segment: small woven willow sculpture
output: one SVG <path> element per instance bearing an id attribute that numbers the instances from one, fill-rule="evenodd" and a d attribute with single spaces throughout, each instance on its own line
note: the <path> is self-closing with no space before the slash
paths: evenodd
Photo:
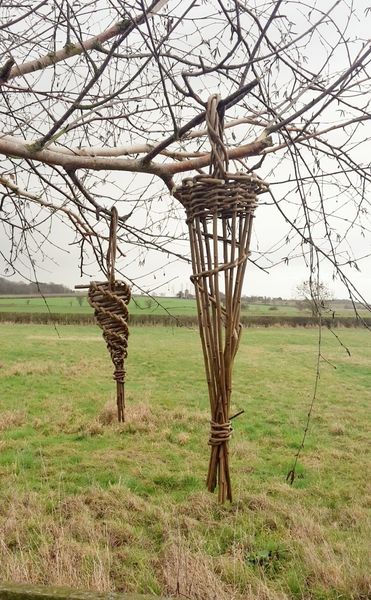
<path id="1" fill-rule="evenodd" d="M 128 338 L 129 334 L 128 323 L 128 310 L 127 306 L 131 297 L 130 287 L 124 281 L 115 281 L 115 264 L 117 244 L 116 235 L 118 215 L 117 210 L 114 206 L 111 212 L 111 222 L 109 244 L 107 255 L 107 271 L 109 280 L 105 282 L 91 282 L 88 291 L 88 302 L 94 309 L 94 314 L 98 325 L 103 331 L 103 337 L 105 341 L 115 368 L 113 377 L 116 382 L 117 394 L 117 409 L 119 422 L 125 422 L 125 398 L 124 389 L 125 375 L 124 362 L 127 357 Z"/>
<path id="2" fill-rule="evenodd" d="M 241 335 L 240 312 L 242 286 L 248 257 L 254 211 L 257 204 L 257 195 L 267 190 L 267 185 L 254 174 L 228 173 L 228 153 L 222 141 L 223 125 L 218 113 L 219 95 L 210 96 L 206 112 L 207 128 L 212 150 L 210 173 L 184 179 L 181 186 L 176 189 L 175 196 L 185 207 L 189 232 L 193 273 L 191 279 L 195 286 L 200 334 L 204 358 L 211 410 L 211 428 L 209 440 L 211 451 L 206 487 L 212 492 L 219 485 L 219 501 L 232 500 L 232 493 L 229 466 L 228 445 L 232 432 L 230 409 L 232 386 L 232 370 Z M 225 297 L 225 303 L 221 302 L 223 293 Z"/>

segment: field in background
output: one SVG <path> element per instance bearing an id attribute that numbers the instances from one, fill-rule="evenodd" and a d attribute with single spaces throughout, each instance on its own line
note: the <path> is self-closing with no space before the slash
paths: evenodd
<path id="1" fill-rule="evenodd" d="M 81 297 L 80 302 L 78 297 L 48 297 L 45 302 L 42 297 L 34 297 L 30 298 L 0 297 L 0 312 L 17 313 L 45 313 L 49 312 L 53 314 L 91 314 L 92 310 L 87 301 L 86 297 Z M 187 299 L 160 297 L 152 299 L 148 297 L 134 297 L 130 303 L 129 308 L 131 314 L 136 315 L 146 314 L 159 315 L 189 316 L 196 315 L 196 299 Z M 294 300 L 292 305 L 284 304 L 248 304 L 242 303 L 242 315 L 247 316 L 311 316 L 310 310 L 298 310 Z M 352 308 L 346 308 L 338 301 L 334 306 L 336 317 L 354 317 L 354 312 Z M 366 310 L 359 310 L 360 315 L 364 317 L 370 317 L 370 312 Z"/>
<path id="2" fill-rule="evenodd" d="M 2 579 L 55 584 L 86 588 L 172 594 L 197 600 L 283 600 L 289 598 L 319 600 L 367 600 L 370 591 L 367 519 L 367 457 L 371 351 L 369 331 L 359 330 L 337 331 L 351 352 L 350 358 L 329 331 L 324 331 L 323 361 L 318 396 L 306 446 L 299 465 L 298 476 L 292 488 L 284 480 L 300 441 L 314 385 L 317 337 L 316 330 L 258 329 L 245 332 L 236 364 L 233 412 L 245 408 L 245 413 L 235 420 L 230 452 L 235 503 L 219 507 L 215 496 L 203 490 L 208 460 L 208 403 L 197 329 L 131 328 L 127 386 L 128 423 L 120 426 L 114 422 L 112 367 L 97 327 L 58 327 L 60 338 L 51 326 L 0 325 L 0 559 Z"/>

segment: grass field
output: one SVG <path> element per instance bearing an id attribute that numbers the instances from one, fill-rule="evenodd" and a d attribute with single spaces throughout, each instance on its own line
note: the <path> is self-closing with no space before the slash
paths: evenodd
<path id="1" fill-rule="evenodd" d="M 86 297 L 82 298 L 81 305 L 76 297 L 49 297 L 45 300 L 41 297 L 24 298 L 10 297 L 0 297 L 0 312 L 44 313 L 48 312 L 68 314 L 90 314 L 92 310 L 87 301 Z M 185 299 L 161 297 L 152 299 L 148 297 L 134 297 L 129 306 L 130 313 L 135 315 L 142 314 L 166 315 L 170 313 L 175 316 L 196 315 L 196 299 Z M 294 305 L 249 304 L 248 306 L 242 304 L 242 314 L 248 316 L 264 316 L 269 315 L 278 317 L 283 316 L 311 315 L 310 310 L 300 310 Z M 354 317 L 354 311 L 350 308 L 345 308 L 338 302 L 335 313 L 339 317 Z M 359 312 L 361 316 L 370 317 L 370 312 L 362 309 Z"/>
<path id="2" fill-rule="evenodd" d="M 293 487 L 284 482 L 302 434 L 314 384 L 317 334 L 316 330 L 256 329 L 245 332 L 236 364 L 233 412 L 245 408 L 245 413 L 235 421 L 230 453 L 235 502 L 219 507 L 216 497 L 203 489 L 208 460 L 208 404 L 197 330 L 182 328 L 135 328 L 131 331 L 127 383 L 127 424 L 114 423 L 114 385 L 111 379 L 112 367 L 99 332 L 95 327 L 58 327 L 60 338 L 50 326 L 2 325 L 0 329 L 0 576 L 2 580 L 63 585 L 83 588 L 146 592 L 196 600 L 365 600 L 370 597 L 369 532 L 367 527 L 369 479 L 367 462 L 369 405 L 371 397 L 371 334 L 363 329 L 338 332 L 351 352 L 350 358 L 329 331 L 324 331 L 323 360 L 317 400 L 307 442 Z"/>
<path id="3" fill-rule="evenodd" d="M 47 312 L 49 309 L 51 313 L 80 314 L 92 313 L 92 310 L 88 303 L 86 298 L 83 298 L 81 306 L 75 297 L 48 297 L 45 302 L 42 297 L 34 297 L 29 299 L 23 298 L 0 298 L 0 311 L 13 312 Z M 167 311 L 176 316 L 183 315 L 196 315 L 196 301 L 193 299 L 163 298 L 154 299 L 142 297 L 134 297 L 130 304 L 130 313 L 135 314 L 167 314 Z M 244 311 L 244 313 L 259 314 L 294 314 L 301 314 L 294 306 L 278 306 L 277 310 L 271 311 L 269 305 L 250 305 L 249 309 Z"/>

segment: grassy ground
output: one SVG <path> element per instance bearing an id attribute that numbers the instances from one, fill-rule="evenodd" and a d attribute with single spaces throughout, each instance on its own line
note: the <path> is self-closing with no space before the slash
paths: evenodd
<path id="1" fill-rule="evenodd" d="M 84 296 L 79 302 L 77 297 L 51 297 L 47 298 L 46 303 L 42 297 L 24 298 L 0 298 L 0 311 L 11 312 L 30 312 L 43 313 L 49 310 L 53 313 L 80 314 L 92 313 L 92 310 Z M 158 298 L 158 302 L 154 299 L 142 297 L 134 297 L 130 304 L 130 313 L 135 314 L 167 314 L 167 311 L 175 315 L 195 315 L 197 311 L 196 306 L 196 301 L 192 299 L 164 298 Z M 269 305 L 254 305 L 244 312 L 255 314 L 300 314 L 298 310 L 294 307 L 281 306 L 274 311 L 269 311 Z"/>
<path id="2" fill-rule="evenodd" d="M 0 297 L 0 312 L 20 312 L 45 313 L 49 311 L 53 313 L 74 314 L 90 314 L 92 310 L 87 301 L 86 297 L 82 297 L 79 302 L 78 297 L 49 297 L 45 300 L 41 297 L 24 298 L 8 297 Z M 170 314 L 175 316 L 196 315 L 196 301 L 193 299 L 163 298 L 133 297 L 129 309 L 131 314 Z M 299 310 L 296 306 L 259 304 L 250 304 L 247 306 L 242 304 L 242 314 L 248 316 L 295 316 L 300 315 L 311 316 L 310 310 Z M 339 317 L 354 317 L 354 311 L 350 308 L 344 308 L 341 304 L 336 306 L 335 314 Z M 359 310 L 360 316 L 370 317 L 370 312 L 365 310 Z"/>
<path id="3" fill-rule="evenodd" d="M 6 580 L 63 585 L 96 589 L 162 593 L 195 600 L 274 600 L 297 599 L 326 600 L 365 600 L 370 597 L 367 518 L 367 421 L 371 391 L 371 356 L 370 333 L 362 330 L 344 330 L 340 336 L 351 351 L 350 358 L 328 331 L 324 332 L 323 356 L 337 367 L 323 361 L 316 408 L 295 484 L 291 488 L 284 480 L 300 440 L 314 383 L 317 332 L 279 328 L 245 331 L 235 370 L 234 412 L 243 407 L 246 412 L 235 421 L 231 452 L 234 503 L 222 506 L 203 488 L 208 459 L 208 405 L 197 331 L 189 329 L 135 328 L 131 332 L 127 388 L 127 423 L 120 426 L 114 422 L 112 368 L 97 328 L 60 326 L 60 339 L 50 326 L 2 325 L 0 329 L 0 578 Z"/>
<path id="4" fill-rule="evenodd" d="M 83 298 L 81 304 L 76 297 L 50 297 L 46 298 L 46 302 L 42 297 L 23 298 L 11 297 L 0 297 L 0 311 L 5 312 L 24 312 L 45 313 L 49 311 L 52 313 L 81 314 L 91 313 L 92 310 L 87 301 L 86 298 Z"/>

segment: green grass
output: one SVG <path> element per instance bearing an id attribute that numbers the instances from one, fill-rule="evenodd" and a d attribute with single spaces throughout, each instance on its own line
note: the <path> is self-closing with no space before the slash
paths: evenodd
<path id="1" fill-rule="evenodd" d="M 92 313 L 92 310 L 88 303 L 86 298 L 84 296 L 81 306 L 76 297 L 49 297 L 45 300 L 41 297 L 22 298 L 12 297 L 0 297 L 0 311 L 5 312 L 45 313 L 50 311 L 52 313 L 79 314 L 86 314 Z"/>
<path id="2" fill-rule="evenodd" d="M 45 301 L 42 297 L 22 298 L 10 298 L 0 297 L 0 311 L 7 312 L 45 313 L 50 311 L 52 313 L 75 314 L 88 314 L 93 312 L 88 302 L 86 297 L 82 297 L 81 305 L 76 297 L 48 297 Z M 167 311 L 175 315 L 196 315 L 196 301 L 192 299 L 164 298 L 158 298 L 159 305 L 155 299 L 139 297 L 131 299 L 130 308 L 131 314 L 167 314 Z"/>
<path id="3" fill-rule="evenodd" d="M 208 460 L 208 402 L 197 330 L 184 328 L 132 328 L 127 366 L 127 424 L 112 423 L 114 396 L 111 364 L 98 328 L 59 326 L 60 338 L 50 326 L 0 325 L 0 557 L 1 579 L 116 590 L 171 594 L 195 599 L 276 600 L 280 599 L 359 600 L 368 598 L 370 581 L 367 560 L 367 466 L 369 402 L 371 395 L 371 348 L 369 332 L 362 330 L 339 330 L 342 340 L 351 350 L 350 358 L 328 331 L 323 331 L 323 357 L 319 390 L 305 450 L 300 460 L 297 479 L 292 487 L 284 482 L 302 435 L 315 378 L 317 331 L 278 328 L 245 330 L 236 365 L 232 412 L 244 408 L 246 412 L 235 421 L 230 455 L 235 502 L 219 507 L 216 497 L 203 489 Z"/>
<path id="4" fill-rule="evenodd" d="M 0 297 L 0 312 L 40 313 L 85 314 L 93 313 L 86 297 L 82 297 L 81 305 L 76 297 L 47 297 L 46 301 L 41 297 L 24 298 L 10 297 Z M 133 297 L 129 306 L 130 313 L 135 315 L 144 314 L 165 315 L 169 314 L 177 316 L 197 315 L 196 299 L 184 299 L 160 297 L 156 298 L 142 297 Z M 242 305 L 242 315 L 251 316 L 311 316 L 309 310 L 300 310 L 295 306 L 293 300 L 293 305 L 284 305 L 254 304 Z M 354 317 L 354 310 L 343 308 L 340 304 L 336 309 L 335 313 L 336 317 Z M 366 310 L 360 310 L 359 315 L 369 317 L 370 313 Z"/>

